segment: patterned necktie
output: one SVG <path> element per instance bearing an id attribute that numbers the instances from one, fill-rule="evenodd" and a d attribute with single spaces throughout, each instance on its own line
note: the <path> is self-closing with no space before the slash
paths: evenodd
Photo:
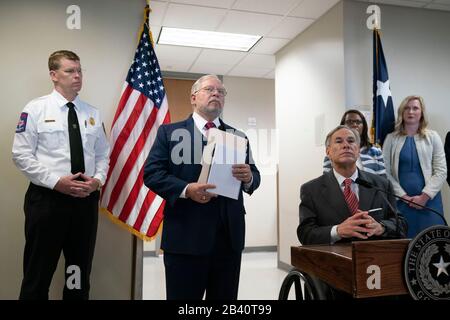
<path id="1" fill-rule="evenodd" d="M 84 155 L 83 151 L 82 140 L 77 115 L 74 104 L 68 101 L 67 106 L 69 108 L 68 117 L 68 126 L 70 147 L 71 169 L 72 175 L 80 172 L 85 173 Z"/>
<path id="2" fill-rule="evenodd" d="M 213 123 L 215 122 L 208 121 L 205 125 L 204 127 L 206 131 L 212 128 L 214 128 L 217 126 Z"/>
<path id="3" fill-rule="evenodd" d="M 351 189 L 352 179 L 348 178 L 344 180 L 344 196 L 347 203 L 349 209 L 352 215 L 355 214 L 358 209 L 359 206 L 359 202 L 357 197 L 353 191 Z"/>

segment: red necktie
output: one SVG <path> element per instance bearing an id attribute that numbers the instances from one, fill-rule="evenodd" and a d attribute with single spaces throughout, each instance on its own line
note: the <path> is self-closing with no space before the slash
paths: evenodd
<path id="1" fill-rule="evenodd" d="M 206 123 L 205 126 L 205 130 L 208 130 L 212 128 L 214 128 L 217 126 L 214 124 L 215 123 L 210 121 Z"/>
<path id="2" fill-rule="evenodd" d="M 359 205 L 359 202 L 357 197 L 353 191 L 351 189 L 352 179 L 348 178 L 344 180 L 344 196 L 350 211 L 352 215 L 355 214 L 358 209 Z"/>

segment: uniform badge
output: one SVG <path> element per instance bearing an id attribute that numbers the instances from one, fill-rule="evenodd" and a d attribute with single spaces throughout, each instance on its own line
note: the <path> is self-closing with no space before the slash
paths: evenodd
<path id="1" fill-rule="evenodd" d="M 94 126 L 95 125 L 95 121 L 93 117 L 90 117 L 89 120 L 90 125 Z"/>
<path id="2" fill-rule="evenodd" d="M 450 228 L 446 226 L 433 226 L 424 230 L 420 233 L 411 241 L 406 255 L 404 267 L 405 280 L 411 295 L 415 300 L 450 300 Z"/>
<path id="3" fill-rule="evenodd" d="M 20 116 L 20 118 L 16 128 L 16 133 L 18 133 L 25 132 L 26 128 L 27 121 L 28 115 L 28 113 L 24 112 L 22 112 Z"/>

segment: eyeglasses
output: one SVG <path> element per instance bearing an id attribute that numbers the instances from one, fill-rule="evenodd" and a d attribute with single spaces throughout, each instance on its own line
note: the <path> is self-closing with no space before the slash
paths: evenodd
<path id="1" fill-rule="evenodd" d="M 203 90 L 209 94 L 211 95 L 212 94 L 216 91 L 217 91 L 218 95 L 221 96 L 225 97 L 227 94 L 227 92 L 225 88 L 217 88 L 210 86 L 205 87 L 201 88 L 194 93 L 197 93 L 199 91 Z"/>
<path id="2" fill-rule="evenodd" d="M 362 120 L 355 120 L 347 119 L 349 120 L 345 120 L 345 124 L 350 126 L 351 125 L 361 125 L 363 123 Z"/>

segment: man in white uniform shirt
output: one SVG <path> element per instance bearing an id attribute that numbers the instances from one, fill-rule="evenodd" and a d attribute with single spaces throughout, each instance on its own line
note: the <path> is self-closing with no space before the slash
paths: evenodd
<path id="1" fill-rule="evenodd" d="M 82 71 L 79 57 L 71 51 L 62 50 L 51 53 L 48 63 L 54 89 L 51 94 L 35 99 L 28 103 L 21 114 L 16 130 L 12 151 L 14 163 L 30 181 L 24 202 L 26 239 L 23 268 L 24 275 L 20 293 L 20 299 L 48 299 L 48 290 L 62 250 L 65 258 L 66 278 L 72 275 L 79 275 L 79 282 L 74 279 L 64 286 L 63 299 L 89 299 L 89 282 L 96 237 L 98 217 L 98 205 L 100 190 L 106 179 L 109 161 L 109 148 L 99 111 L 77 97 L 82 85 Z"/>

